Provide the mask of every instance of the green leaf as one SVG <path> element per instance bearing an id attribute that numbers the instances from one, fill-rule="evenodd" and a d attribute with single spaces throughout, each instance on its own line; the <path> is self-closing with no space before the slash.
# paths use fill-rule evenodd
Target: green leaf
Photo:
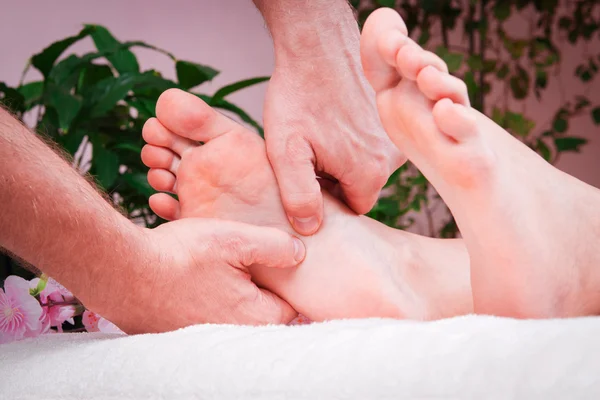
<path id="1" fill-rule="evenodd" d="M 132 98 L 127 100 L 127 102 L 130 106 L 136 108 L 141 118 L 146 119 L 156 116 L 155 112 L 157 100 L 149 99 L 141 97 Z"/>
<path id="2" fill-rule="evenodd" d="M 496 1 L 496 2 L 493 9 L 494 15 L 500 22 L 504 21 L 510 17 L 511 11 L 511 5 L 509 1 Z"/>
<path id="3" fill-rule="evenodd" d="M 431 37 L 430 30 L 428 29 L 424 30 L 422 30 L 417 41 L 417 42 L 420 46 L 424 46 L 427 44 Z"/>
<path id="4" fill-rule="evenodd" d="M 0 81 L 0 103 L 4 104 L 4 105 L 14 113 L 20 113 L 25 111 L 25 100 L 23 95 L 16 89 L 9 87 L 4 83 Z"/>
<path id="5" fill-rule="evenodd" d="M 564 152 L 568 151 L 579 152 L 581 146 L 586 144 L 587 140 L 583 138 L 575 137 L 561 137 L 554 139 L 556 147 L 558 152 Z"/>
<path id="6" fill-rule="evenodd" d="M 590 105 L 591 104 L 589 100 L 586 97 L 582 96 L 578 96 L 576 97 L 577 101 L 575 108 L 575 111 L 579 111 L 584 108 Z"/>
<path id="7" fill-rule="evenodd" d="M 24 99 L 24 103 L 26 110 L 30 109 L 41 101 L 44 87 L 44 81 L 35 81 L 22 86 L 17 89 Z"/>
<path id="8" fill-rule="evenodd" d="M 88 134 L 89 133 L 82 129 L 77 129 L 69 131 L 67 134 L 62 135 L 57 138 L 57 142 L 66 150 L 72 155 L 76 153 L 80 146 L 84 138 Z"/>
<path id="9" fill-rule="evenodd" d="M 513 95 L 516 99 L 523 99 L 527 97 L 529 89 L 530 81 L 528 73 L 521 66 L 517 66 L 516 74 L 511 77 L 509 82 Z"/>
<path id="10" fill-rule="evenodd" d="M 483 70 L 485 73 L 489 73 L 493 71 L 496 68 L 497 62 L 496 60 L 484 60 L 483 66 Z"/>
<path id="11" fill-rule="evenodd" d="M 529 44 L 529 40 L 513 40 L 508 37 L 504 36 L 503 41 L 504 46 L 509 53 L 513 59 L 517 60 L 522 56 L 525 49 Z"/>
<path id="12" fill-rule="evenodd" d="M 483 63 L 481 57 L 478 55 L 472 55 L 468 58 L 467 63 L 469 67 L 472 71 L 481 71 L 483 68 Z"/>
<path id="13" fill-rule="evenodd" d="M 267 81 L 271 78 L 269 77 L 256 77 L 258 78 L 253 78 L 245 80 L 240 81 L 223 87 L 216 92 L 213 96 L 213 101 L 216 100 L 222 99 L 230 94 L 245 88 Z"/>
<path id="14" fill-rule="evenodd" d="M 131 143 L 118 143 L 111 148 L 114 150 L 124 150 L 139 154 L 141 153 L 141 147 L 133 144 Z"/>
<path id="15" fill-rule="evenodd" d="M 91 87 L 86 100 L 89 99 L 90 112 L 91 118 L 96 118 L 106 114 L 109 111 L 132 90 L 139 75 L 130 73 L 126 73 L 118 77 L 110 77 L 103 80 Z"/>
<path id="16" fill-rule="evenodd" d="M 479 88 L 475 80 L 474 75 L 472 71 L 467 71 L 464 75 L 463 79 L 467 87 L 469 95 L 469 98 L 472 104 L 476 102 L 475 101 L 476 95 L 479 89 Z"/>
<path id="17" fill-rule="evenodd" d="M 106 57 L 116 70 L 121 74 L 129 72 L 139 72 L 139 66 L 136 56 L 128 49 L 122 49 L 118 50 L 122 45 L 105 27 L 98 25 L 86 25 L 86 28 L 91 29 L 91 35 L 95 45 L 99 52 L 112 52 L 112 55 L 106 55 Z"/>
<path id="18" fill-rule="evenodd" d="M 66 132 L 81 109 L 83 104 L 83 100 L 80 96 L 71 94 L 69 90 L 63 87 L 61 87 L 49 81 L 47 89 L 48 104 L 52 106 L 57 112 L 59 124 L 59 128 Z"/>
<path id="19" fill-rule="evenodd" d="M 118 156 L 113 152 L 104 148 L 100 142 L 92 135 L 90 138 L 92 140 L 93 152 L 91 173 L 95 176 L 97 180 L 104 189 L 107 190 L 114 184 L 119 174 L 119 169 L 120 165 Z"/>
<path id="20" fill-rule="evenodd" d="M 600 125 L 600 107 L 596 107 L 591 111 L 591 115 L 593 120 L 596 125 Z"/>
<path id="21" fill-rule="evenodd" d="M 397 182 L 398 179 L 400 174 L 401 174 L 401 169 L 399 168 L 391 174 L 386 183 L 384 186 L 384 187 L 388 187 L 392 185 Z"/>
<path id="22" fill-rule="evenodd" d="M 456 72 L 462 64 L 465 55 L 458 53 L 454 53 L 450 52 L 443 46 L 437 46 L 435 53 L 442 58 L 447 65 L 450 73 Z"/>
<path id="23" fill-rule="evenodd" d="M 511 131 L 516 135 L 526 137 L 531 131 L 535 126 L 535 121 L 525 118 L 522 114 L 509 111 L 507 111 L 505 115 L 505 127 Z"/>
<path id="24" fill-rule="evenodd" d="M 72 36 L 53 43 L 42 51 L 31 58 L 31 64 L 41 72 L 47 78 L 55 62 L 65 50 L 73 44 L 82 39 L 90 34 L 91 30 L 89 27 L 85 27 L 78 35 Z"/>
<path id="25" fill-rule="evenodd" d="M 30 289 L 30 295 L 34 297 L 40 294 L 45 288 L 47 284 L 47 280 L 45 279 L 39 279 L 38 283 L 34 289 Z"/>
<path id="26" fill-rule="evenodd" d="M 150 185 L 147 180 L 147 177 L 145 173 L 125 173 L 122 177 L 128 185 L 140 194 L 148 198 L 156 192 Z"/>
<path id="27" fill-rule="evenodd" d="M 581 81 L 584 82 L 589 82 L 593 77 L 593 76 L 590 70 L 585 70 L 580 76 Z"/>
<path id="28" fill-rule="evenodd" d="M 536 73 L 536 79 L 535 83 L 536 87 L 545 88 L 547 87 L 547 75 L 546 71 L 542 70 L 537 70 Z"/>
<path id="29" fill-rule="evenodd" d="M 78 91 L 80 92 L 104 79 L 108 78 L 113 77 L 113 73 L 110 67 L 107 65 L 91 64 L 91 63 L 82 69 L 79 75 L 78 85 L 77 83 Z"/>
<path id="30" fill-rule="evenodd" d="M 383 7 L 395 8 L 395 0 L 376 0 L 377 4 Z"/>
<path id="31" fill-rule="evenodd" d="M 68 57 L 61 61 L 53 68 L 48 77 L 48 79 L 57 84 L 63 86 L 74 86 L 77 81 L 79 70 L 86 62 L 81 58 L 75 55 L 69 55 Z"/>
<path id="32" fill-rule="evenodd" d="M 497 124 L 503 127 L 504 127 L 505 114 L 498 108 L 494 106 L 492 113 L 492 120 Z"/>
<path id="33" fill-rule="evenodd" d="M 546 161 L 550 162 L 551 160 L 551 153 L 550 149 L 542 140 L 538 138 L 536 144 L 536 150 Z"/>
<path id="34" fill-rule="evenodd" d="M 222 109 L 227 110 L 234 113 L 240 117 L 243 121 L 249 124 L 255 128 L 261 137 L 264 137 L 264 131 L 262 127 L 243 110 L 237 106 L 223 99 L 211 100 L 209 98 L 208 104 L 214 107 Z M 206 101 L 206 97 L 198 96 Z"/>
<path id="35" fill-rule="evenodd" d="M 176 61 L 176 69 L 179 85 L 186 90 L 197 86 L 207 81 L 209 81 L 219 74 L 219 71 L 207 66 L 191 62 L 183 61 Z"/>
<path id="36" fill-rule="evenodd" d="M 554 120 L 553 127 L 554 132 L 563 133 L 568 129 L 568 121 L 562 118 L 558 118 Z"/>
<path id="37" fill-rule="evenodd" d="M 496 75 L 498 78 L 499 79 L 503 79 L 507 76 L 510 71 L 508 66 L 507 64 L 503 64 L 497 72 Z"/>
<path id="38" fill-rule="evenodd" d="M 565 30 L 569 28 L 571 24 L 571 19 L 565 16 L 564 16 L 559 19 L 559 26 L 561 29 L 565 29 Z"/>
<path id="39" fill-rule="evenodd" d="M 160 95 L 165 91 L 172 88 L 181 88 L 178 84 L 170 80 L 163 78 L 159 72 L 152 70 L 143 72 L 136 81 L 135 88 L 135 94 L 138 96 L 142 95 L 145 97 L 157 100 Z"/>

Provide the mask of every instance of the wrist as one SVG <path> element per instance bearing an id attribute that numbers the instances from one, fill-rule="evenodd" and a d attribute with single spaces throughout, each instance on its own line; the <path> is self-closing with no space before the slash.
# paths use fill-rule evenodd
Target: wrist
<path id="1" fill-rule="evenodd" d="M 314 68 L 317 61 L 322 62 L 333 61 L 356 62 L 360 65 L 359 54 L 360 33 L 352 9 L 345 0 L 320 0 L 310 2 L 294 0 L 263 1 L 255 0 L 257 6 L 263 15 L 273 40 L 275 55 L 275 62 L 277 66 L 293 63 L 294 68 L 305 66 Z"/>
<path id="2" fill-rule="evenodd" d="M 146 291 L 151 291 L 149 283 L 154 275 L 152 268 L 157 257 L 150 243 L 150 230 L 138 226 L 123 218 L 107 237 L 105 243 L 98 245 L 105 247 L 97 252 L 107 256 L 100 256 L 88 261 L 89 265 L 77 288 L 72 291 L 83 303 L 89 309 L 94 311 L 122 327 L 124 318 L 128 319 L 134 317 L 131 313 L 141 308 L 135 305 L 147 295 Z"/>

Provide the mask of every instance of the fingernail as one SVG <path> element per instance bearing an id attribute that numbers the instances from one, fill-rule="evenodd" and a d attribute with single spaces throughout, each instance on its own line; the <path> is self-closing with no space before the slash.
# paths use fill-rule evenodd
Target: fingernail
<path id="1" fill-rule="evenodd" d="M 296 238 L 293 238 L 294 246 L 294 258 L 296 262 L 300 262 L 304 260 L 306 251 L 303 243 L 300 239 Z"/>
<path id="2" fill-rule="evenodd" d="M 308 235 L 314 233 L 317 229 L 319 224 L 316 217 L 309 217 L 305 218 L 293 217 L 293 224 L 296 230 L 301 233 Z"/>

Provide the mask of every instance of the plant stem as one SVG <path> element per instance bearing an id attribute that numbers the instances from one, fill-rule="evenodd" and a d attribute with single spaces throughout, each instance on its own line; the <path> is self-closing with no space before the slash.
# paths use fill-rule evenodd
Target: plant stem
<path id="1" fill-rule="evenodd" d="M 28 61 L 21 75 L 18 86 L 20 87 L 23 85 L 25 77 L 27 73 L 31 66 L 31 60 L 28 60 Z"/>

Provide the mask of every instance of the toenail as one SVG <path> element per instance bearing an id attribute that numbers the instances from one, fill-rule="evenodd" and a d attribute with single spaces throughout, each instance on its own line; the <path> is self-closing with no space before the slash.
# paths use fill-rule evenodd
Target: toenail
<path id="1" fill-rule="evenodd" d="M 296 230 L 305 234 L 310 234 L 314 233 L 317 229 L 319 224 L 317 217 L 308 217 L 306 218 L 294 217 L 292 222 Z"/>

